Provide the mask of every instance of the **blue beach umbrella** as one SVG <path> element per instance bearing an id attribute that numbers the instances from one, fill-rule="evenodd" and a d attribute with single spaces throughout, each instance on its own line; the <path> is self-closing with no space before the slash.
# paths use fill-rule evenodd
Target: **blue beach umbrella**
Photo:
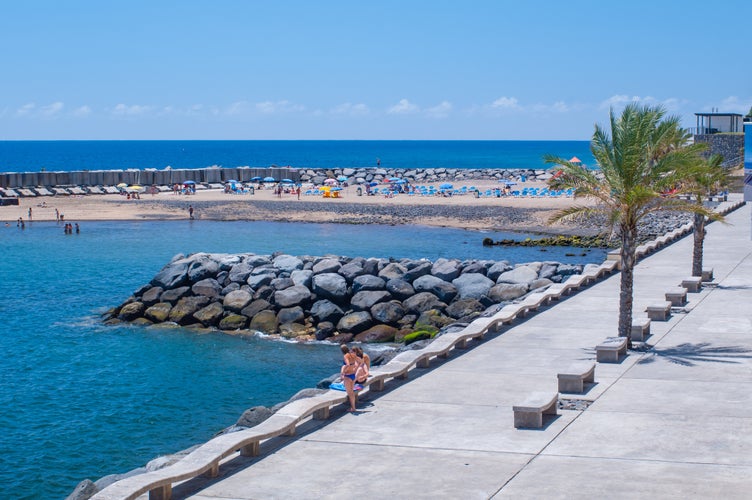
<path id="1" fill-rule="evenodd" d="M 290 179 L 286 178 L 281 180 L 282 183 L 293 183 L 294 181 Z"/>
<path id="2" fill-rule="evenodd" d="M 251 182 L 255 182 L 260 181 L 263 179 L 259 176 L 255 176 L 248 180 Z"/>
<path id="3" fill-rule="evenodd" d="M 340 187 L 335 187 L 330 190 L 332 191 L 341 191 L 344 189 Z"/>
<path id="4" fill-rule="evenodd" d="M 454 186 L 450 183 L 444 183 L 439 186 L 441 190 L 442 189 L 452 189 L 453 187 Z"/>
<path id="5" fill-rule="evenodd" d="M 234 179 L 230 179 L 232 180 L 228 180 L 225 182 L 230 183 L 238 183 L 238 181 Z"/>
<path id="6" fill-rule="evenodd" d="M 264 179 L 263 177 L 263 182 L 276 182 L 275 178 L 273 177 L 265 177 Z"/>
<path id="7" fill-rule="evenodd" d="M 186 185 L 192 185 L 196 184 L 196 182 L 191 180 L 187 180 L 189 181 L 184 181 L 183 184 Z"/>
<path id="8" fill-rule="evenodd" d="M 348 180 L 348 177 L 347 177 L 343 175 L 337 177 L 337 180 L 341 182 L 344 182 Z"/>

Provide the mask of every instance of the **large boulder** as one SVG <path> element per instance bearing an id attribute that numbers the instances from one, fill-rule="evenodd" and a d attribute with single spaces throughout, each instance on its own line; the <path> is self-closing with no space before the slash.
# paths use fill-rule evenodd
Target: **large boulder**
<path id="1" fill-rule="evenodd" d="M 390 293 L 384 290 L 376 290 L 372 291 L 368 290 L 358 292 L 352 296 L 350 303 L 352 309 L 356 311 L 368 311 L 375 304 L 388 301 L 392 298 Z"/>
<path id="2" fill-rule="evenodd" d="M 209 254 L 200 253 L 189 257 L 190 261 L 187 272 L 189 281 L 195 283 L 211 276 L 215 276 L 219 270 L 219 263 Z"/>
<path id="3" fill-rule="evenodd" d="M 402 279 L 407 271 L 407 268 L 401 264 L 393 262 L 388 264 L 380 271 L 377 275 L 387 281 L 391 279 Z"/>
<path id="4" fill-rule="evenodd" d="M 279 323 L 276 314 L 271 310 L 264 310 L 255 315 L 250 322 L 249 329 L 260 332 L 270 334 L 276 333 Z"/>
<path id="5" fill-rule="evenodd" d="M 528 285 L 524 283 L 514 284 L 502 283 L 494 286 L 487 292 L 488 298 L 495 302 L 504 302 L 514 300 L 524 295 L 528 292 Z"/>
<path id="6" fill-rule="evenodd" d="M 370 275 L 362 275 L 353 279 L 352 284 L 352 292 L 357 293 L 361 291 L 376 290 L 384 290 L 386 286 L 385 280 L 376 276 Z"/>
<path id="7" fill-rule="evenodd" d="M 191 296 L 189 297 L 184 297 L 170 310 L 169 320 L 182 325 L 190 324 L 194 322 L 193 314 L 200 309 L 207 305 L 210 301 L 209 297 L 205 296 Z"/>
<path id="8" fill-rule="evenodd" d="M 342 266 L 338 259 L 332 258 L 324 258 L 319 261 L 313 265 L 312 270 L 313 274 L 330 273 L 337 273 Z"/>
<path id="9" fill-rule="evenodd" d="M 386 282 L 386 290 L 390 292 L 396 299 L 401 300 L 405 300 L 411 297 L 416 293 L 414 288 L 411 284 L 406 281 L 402 279 L 393 279 Z"/>
<path id="10" fill-rule="evenodd" d="M 362 264 L 358 262 L 349 262 L 341 267 L 337 272 L 344 277 L 350 284 L 357 277 L 365 274 Z"/>
<path id="11" fill-rule="evenodd" d="M 229 292 L 225 297 L 223 303 L 224 308 L 233 312 L 240 313 L 252 300 L 252 294 L 245 290 L 239 289 Z"/>
<path id="12" fill-rule="evenodd" d="M 296 285 L 285 289 L 274 292 L 274 302 L 278 307 L 282 308 L 308 304 L 307 303 L 311 297 L 311 293 L 309 289 L 301 285 Z"/>
<path id="13" fill-rule="evenodd" d="M 538 277 L 542 279 L 550 279 L 557 274 L 558 263 L 544 262 L 538 272 Z"/>
<path id="14" fill-rule="evenodd" d="M 299 337 L 308 335 L 311 333 L 308 328 L 303 324 L 296 322 L 289 322 L 285 323 L 280 323 L 278 329 L 281 336 L 285 338 L 293 339 Z"/>
<path id="15" fill-rule="evenodd" d="M 290 273 L 290 278 L 293 282 L 294 285 L 300 285 L 309 288 L 311 287 L 313 271 L 309 270 L 295 270 Z"/>
<path id="16" fill-rule="evenodd" d="M 250 275 L 253 268 L 249 263 L 244 261 L 233 266 L 232 267 L 229 272 L 228 277 L 231 282 L 240 283 L 245 283 L 247 279 Z"/>
<path id="17" fill-rule="evenodd" d="M 505 283 L 518 284 L 522 283 L 526 284 L 538 278 L 538 273 L 530 267 L 522 265 L 501 274 L 496 280 L 497 284 Z"/>
<path id="18" fill-rule="evenodd" d="M 242 427 L 252 428 L 261 423 L 273 415 L 272 409 L 262 406 L 257 406 L 249 409 L 245 410 L 235 425 Z"/>
<path id="19" fill-rule="evenodd" d="M 403 305 L 408 312 L 414 312 L 419 314 L 430 309 L 435 309 L 444 310 L 447 305 L 439 300 L 436 296 L 429 292 L 420 292 L 409 298 L 403 302 Z"/>
<path id="20" fill-rule="evenodd" d="M 199 295 L 209 297 L 210 299 L 214 299 L 218 298 L 221 292 L 222 287 L 215 279 L 211 278 L 205 278 L 195 283 L 191 288 L 194 295 Z"/>
<path id="21" fill-rule="evenodd" d="M 219 328 L 222 330 L 231 331 L 244 329 L 248 321 L 248 318 L 242 315 L 231 313 L 220 320 L 219 324 Z"/>
<path id="22" fill-rule="evenodd" d="M 357 334 L 369 328 L 373 325 L 373 320 L 370 314 L 365 311 L 360 311 L 345 315 L 337 322 L 337 331 L 344 333 L 350 333 Z"/>
<path id="23" fill-rule="evenodd" d="M 190 262 L 185 258 L 169 263 L 158 272 L 151 281 L 151 285 L 161 287 L 166 290 L 172 289 L 183 285 L 189 282 L 188 273 L 188 267 Z"/>
<path id="24" fill-rule="evenodd" d="M 144 311 L 145 307 L 143 303 L 138 301 L 134 301 L 124 305 L 119 311 L 118 318 L 124 321 L 132 321 L 142 316 Z"/>
<path id="25" fill-rule="evenodd" d="M 172 308 L 172 304 L 165 302 L 161 302 L 151 306 L 144 311 L 144 317 L 155 323 L 161 323 L 167 321 L 170 312 Z"/>
<path id="26" fill-rule="evenodd" d="M 500 261 L 493 264 L 487 269 L 486 274 L 487 277 L 495 282 L 498 282 L 498 277 L 503 273 L 508 271 L 512 268 L 507 261 Z"/>
<path id="27" fill-rule="evenodd" d="M 193 314 L 194 318 L 207 327 L 216 325 L 222 318 L 224 311 L 221 303 L 217 302 L 212 302 L 212 303 L 200 309 Z"/>
<path id="28" fill-rule="evenodd" d="M 288 277 L 277 277 L 268 284 L 277 291 L 284 290 L 291 287 L 295 285 L 294 281 Z"/>
<path id="29" fill-rule="evenodd" d="M 310 312 L 311 316 L 315 319 L 317 323 L 326 322 L 337 323 L 344 315 L 344 311 L 338 306 L 332 302 L 326 299 L 319 300 L 312 305 Z"/>
<path id="30" fill-rule="evenodd" d="M 269 285 L 276 276 L 273 272 L 267 272 L 259 274 L 252 274 L 247 278 L 246 282 L 252 289 L 257 290 L 262 287 Z"/>
<path id="31" fill-rule="evenodd" d="M 429 261 L 423 261 L 418 263 L 412 267 L 404 274 L 403 279 L 408 282 L 412 283 L 416 279 L 422 276 L 430 274 L 432 267 L 432 263 Z"/>
<path id="32" fill-rule="evenodd" d="M 154 305 L 160 301 L 160 297 L 163 291 L 164 291 L 162 287 L 150 287 L 142 294 L 141 301 L 148 307 Z"/>
<path id="33" fill-rule="evenodd" d="M 191 288 L 187 286 L 182 286 L 177 288 L 169 290 L 165 290 L 160 296 L 160 300 L 163 302 L 167 302 L 174 304 L 178 302 L 181 298 L 186 296 L 191 292 Z"/>
<path id="34" fill-rule="evenodd" d="M 452 284 L 458 289 L 458 297 L 461 299 L 471 298 L 476 299 L 480 299 L 485 296 L 492 286 L 494 286 L 494 282 L 482 274 L 478 273 L 467 273 L 460 276 L 452 281 Z"/>
<path id="35" fill-rule="evenodd" d="M 290 273 L 297 269 L 302 269 L 304 264 L 302 260 L 296 257 L 289 255 L 280 255 L 273 259 L 273 265 L 278 269 Z"/>
<path id="36" fill-rule="evenodd" d="M 425 275 L 418 278 L 413 282 L 413 286 L 416 292 L 430 292 L 437 296 L 442 302 L 449 303 L 454 299 L 458 292 L 457 288 L 452 284 L 434 276 L 429 275 Z"/>
<path id="37" fill-rule="evenodd" d="M 398 330 L 394 327 L 381 324 L 383 325 L 376 325 L 358 334 L 354 338 L 354 340 L 359 342 L 378 343 L 389 342 L 393 341 Z"/>
<path id="38" fill-rule="evenodd" d="M 391 301 L 389 302 L 384 302 L 378 303 L 371 307 L 371 314 L 375 321 L 385 324 L 395 324 L 401 320 L 405 315 L 406 311 L 400 302 L 396 301 Z"/>
<path id="39" fill-rule="evenodd" d="M 277 314 L 277 320 L 280 325 L 287 323 L 303 323 L 305 316 L 303 309 L 299 306 L 281 308 Z"/>
<path id="40" fill-rule="evenodd" d="M 240 313 L 242 315 L 251 318 L 263 310 L 267 310 L 272 309 L 272 304 L 264 299 L 258 299 L 254 300 L 241 310 Z"/>
<path id="41" fill-rule="evenodd" d="M 439 258 L 432 264 L 431 274 L 436 277 L 448 282 L 451 281 L 460 275 L 460 269 L 459 262 L 443 258 Z"/>
<path id="42" fill-rule="evenodd" d="M 484 310 L 484 306 L 477 300 L 473 298 L 468 298 L 464 299 L 460 299 L 450 304 L 446 309 L 446 313 L 451 317 L 457 319 L 466 317 Z"/>
<path id="43" fill-rule="evenodd" d="M 329 299 L 337 303 L 343 303 L 348 297 L 347 283 L 344 277 L 335 273 L 321 273 L 323 274 L 314 275 L 312 281 L 312 291 L 320 298 Z"/>

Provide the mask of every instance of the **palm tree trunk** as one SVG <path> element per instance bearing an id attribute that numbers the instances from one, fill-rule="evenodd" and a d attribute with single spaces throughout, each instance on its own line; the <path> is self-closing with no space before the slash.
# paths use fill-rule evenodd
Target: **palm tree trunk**
<path id="1" fill-rule="evenodd" d="M 703 258 L 703 249 L 705 233 L 705 215 L 695 213 L 694 216 L 694 220 L 693 224 L 694 228 L 694 242 L 693 251 L 692 272 L 692 276 L 702 276 Z"/>
<path id="2" fill-rule="evenodd" d="M 637 235 L 636 224 L 631 226 L 627 225 L 620 228 L 621 238 L 621 275 L 620 290 L 618 336 L 623 337 L 627 337 L 629 346 L 631 346 L 631 328 L 632 324 L 633 290 L 634 278 L 635 254 Z"/>

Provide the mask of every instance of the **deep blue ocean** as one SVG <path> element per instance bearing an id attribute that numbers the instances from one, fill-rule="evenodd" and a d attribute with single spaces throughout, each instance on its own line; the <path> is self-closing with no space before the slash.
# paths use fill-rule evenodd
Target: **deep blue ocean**
<path id="1" fill-rule="evenodd" d="M 200 168 L 216 165 L 227 167 L 249 166 L 254 167 L 288 166 L 302 168 L 374 167 L 378 160 L 383 168 L 547 168 L 541 157 L 545 154 L 553 154 L 568 159 L 575 155 L 590 167 L 596 164 L 590 152 L 588 141 L 0 141 L 0 172 L 39 171 L 43 168 L 52 171 L 164 168 Z"/>
<path id="2" fill-rule="evenodd" d="M 4 498 L 63 499 L 80 480 L 129 471 L 160 455 L 172 453 L 209 439 L 215 432 L 234 423 L 244 410 L 255 405 L 272 405 L 338 371 L 340 361 L 337 347 L 324 344 L 300 344 L 255 338 L 239 338 L 219 333 L 201 334 L 181 329 L 102 326 L 99 317 L 104 310 L 121 302 L 150 279 L 177 253 L 206 252 L 242 252 L 322 255 L 329 253 L 365 257 L 490 259 L 511 261 L 556 260 L 564 262 L 602 262 L 606 252 L 595 250 L 585 252 L 559 248 L 546 249 L 482 247 L 483 236 L 495 239 L 526 236 L 423 227 L 249 222 L 177 221 L 169 222 L 85 222 L 79 235 L 66 235 L 56 223 L 28 222 L 25 229 L 0 224 L 0 245 L 3 293 L 0 297 L 0 320 L 3 355 L 0 359 L 0 488 Z M 96 143 L 84 142 L 5 143 L 0 143 L 3 168 L 26 170 L 19 153 L 26 147 L 31 164 L 95 168 L 131 166 L 91 153 L 89 146 L 123 148 L 118 158 L 147 159 L 158 143 L 144 142 L 146 151 L 129 142 Z M 174 166 L 201 166 L 227 161 L 208 157 L 183 165 L 164 151 L 157 155 Z M 552 150 L 563 156 L 575 154 L 587 162 L 579 150 Z M 295 163 L 264 156 L 258 163 Z M 270 155 L 282 142 L 261 146 Z M 220 140 L 203 146 L 232 145 Z M 255 164 L 251 156 L 237 164 Z M 331 153 L 341 161 L 347 156 Z M 307 155 L 298 151 L 300 162 Z"/>

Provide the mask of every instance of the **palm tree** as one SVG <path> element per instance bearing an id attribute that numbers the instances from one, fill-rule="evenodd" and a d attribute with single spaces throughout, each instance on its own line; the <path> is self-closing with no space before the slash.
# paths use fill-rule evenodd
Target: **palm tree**
<path id="1" fill-rule="evenodd" d="M 682 191 L 690 195 L 690 201 L 702 208 L 712 193 L 717 192 L 727 187 L 729 180 L 728 172 L 722 165 L 723 157 L 719 155 L 714 155 L 707 159 L 701 159 L 688 171 L 682 186 Z M 695 212 L 693 221 L 694 239 L 692 262 L 692 276 L 702 276 L 703 260 L 703 249 L 705 233 L 706 215 L 700 212 Z M 713 212 L 708 219 L 723 221 L 723 215 Z"/>
<path id="2" fill-rule="evenodd" d="M 549 182 L 554 189 L 573 188 L 575 198 L 587 198 L 596 202 L 588 205 L 576 205 L 557 212 L 549 221 L 574 220 L 595 215 L 605 216 L 608 226 L 617 231 L 621 241 L 620 255 L 621 269 L 618 334 L 631 340 L 635 254 L 638 237 L 638 223 L 651 213 L 663 210 L 674 210 L 706 213 L 706 209 L 663 194 L 680 186 L 683 173 L 690 166 L 696 164 L 698 153 L 705 145 L 687 145 L 689 134 L 680 127 L 678 117 L 666 117 L 663 107 L 642 106 L 633 102 L 617 117 L 612 109 L 610 113 L 610 132 L 596 124 L 591 143 L 591 151 L 601 170 L 588 170 L 557 157 L 549 155 L 543 157 L 547 163 L 560 165 L 561 173 Z"/>

